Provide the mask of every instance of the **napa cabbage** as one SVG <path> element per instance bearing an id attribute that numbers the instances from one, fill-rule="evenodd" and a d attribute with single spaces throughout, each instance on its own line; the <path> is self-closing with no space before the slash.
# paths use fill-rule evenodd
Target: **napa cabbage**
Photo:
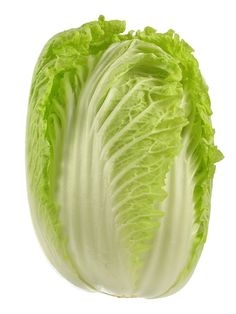
<path id="1" fill-rule="evenodd" d="M 27 124 L 26 151 L 27 184 L 32 217 L 39 240 L 49 259 L 62 275 L 77 286 L 92 291 L 99 291 L 117 296 L 154 298 L 172 294 L 184 285 L 194 270 L 206 240 L 208 227 L 213 176 L 216 162 L 222 159 L 222 154 L 214 144 L 214 130 L 211 123 L 211 112 L 208 88 L 200 72 L 198 63 L 193 54 L 193 49 L 172 30 L 163 34 L 148 26 L 142 31 L 125 33 L 125 22 L 117 20 L 107 21 L 102 16 L 97 20 L 55 35 L 45 46 L 35 67 L 30 94 Z"/>

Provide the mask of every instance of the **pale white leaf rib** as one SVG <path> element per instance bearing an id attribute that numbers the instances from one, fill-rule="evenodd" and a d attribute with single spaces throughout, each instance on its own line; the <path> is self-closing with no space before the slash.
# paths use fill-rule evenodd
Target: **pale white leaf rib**
<path id="1" fill-rule="evenodd" d="M 186 152 L 187 143 L 183 147 L 180 153 L 175 159 L 174 163 L 167 177 L 166 187 L 168 195 L 162 204 L 160 204 L 160 209 L 166 213 L 163 218 L 158 234 L 155 240 L 141 280 L 139 293 L 151 297 L 155 297 L 164 293 L 170 288 L 172 283 L 176 281 L 180 272 L 185 266 L 188 259 L 194 236 L 192 229 L 194 221 L 194 204 L 193 197 L 194 183 L 192 178 L 192 174 L 194 170 L 191 165 L 191 160 Z M 155 273 L 155 280 L 153 280 L 153 273 Z"/>

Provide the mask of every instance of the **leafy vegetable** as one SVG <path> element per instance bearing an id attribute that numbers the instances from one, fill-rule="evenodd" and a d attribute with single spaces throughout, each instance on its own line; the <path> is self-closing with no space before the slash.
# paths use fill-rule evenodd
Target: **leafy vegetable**
<path id="1" fill-rule="evenodd" d="M 86 289 L 100 291 L 117 296 L 153 298 L 168 295 L 178 290 L 189 278 L 197 263 L 207 236 L 213 175 L 215 170 L 215 163 L 223 157 L 213 142 L 214 132 L 210 121 L 211 111 L 207 87 L 199 70 L 198 61 L 194 58 L 192 48 L 173 31 L 161 34 L 149 26 L 143 31 L 125 33 L 125 21 L 106 21 L 101 16 L 98 21 L 91 22 L 80 27 L 58 34 L 47 43 L 40 56 L 34 72 L 30 96 L 27 129 L 27 175 L 29 198 L 33 221 L 40 241 L 50 260 L 65 277 L 78 286 Z"/>

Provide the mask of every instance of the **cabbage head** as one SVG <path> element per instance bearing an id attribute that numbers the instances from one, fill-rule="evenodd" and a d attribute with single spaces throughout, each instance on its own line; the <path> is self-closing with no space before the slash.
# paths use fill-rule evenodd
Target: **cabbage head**
<path id="1" fill-rule="evenodd" d="M 214 144 L 214 130 L 211 124 L 211 109 L 207 86 L 200 72 L 198 63 L 193 54 L 193 49 L 172 30 L 163 34 L 148 26 L 142 31 L 125 33 L 125 22 L 117 20 L 106 21 L 102 15 L 98 20 L 55 35 L 45 46 L 35 67 L 30 94 L 27 124 L 26 147 L 26 160 L 28 192 L 33 222 L 40 242 L 50 261 L 62 275 L 77 286 L 92 291 L 98 291 L 121 297 L 135 297 L 154 298 L 169 295 L 181 288 L 190 277 L 197 263 L 206 240 L 208 227 L 213 176 L 216 162 L 223 157 Z"/>

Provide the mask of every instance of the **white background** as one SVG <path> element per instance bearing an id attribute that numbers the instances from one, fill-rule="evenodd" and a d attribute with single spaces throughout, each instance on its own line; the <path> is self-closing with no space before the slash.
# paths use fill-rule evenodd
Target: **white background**
<path id="1" fill-rule="evenodd" d="M 67 0 L 27 1 L 8 0 L 0 2 L 0 141 L 0 189 L 1 193 L 0 238 L 0 313 L 8 313 L 69 313 L 183 313 L 236 313 L 235 299 L 236 267 L 235 246 L 236 238 L 236 101 L 236 62 L 235 35 L 236 23 L 234 1 L 226 0 L 222 1 L 144 0 L 140 1 L 124 0 Z M 24 152 L 25 127 L 28 97 L 32 73 L 37 58 L 45 42 L 56 33 L 98 18 L 99 14 L 104 14 L 107 19 L 126 19 L 128 29 L 141 29 L 147 25 L 152 26 L 162 32 L 172 28 L 195 48 L 195 54 L 199 61 L 202 72 L 209 86 L 214 114 L 212 118 L 216 133 L 215 142 L 224 153 L 225 159 L 217 165 L 212 198 L 212 212 L 208 240 L 197 268 L 189 283 L 178 293 L 167 298 L 153 300 L 135 299 L 120 299 L 96 293 L 89 293 L 76 288 L 61 277 L 48 262 L 39 245 L 32 226 L 27 200 L 25 183 Z"/>

